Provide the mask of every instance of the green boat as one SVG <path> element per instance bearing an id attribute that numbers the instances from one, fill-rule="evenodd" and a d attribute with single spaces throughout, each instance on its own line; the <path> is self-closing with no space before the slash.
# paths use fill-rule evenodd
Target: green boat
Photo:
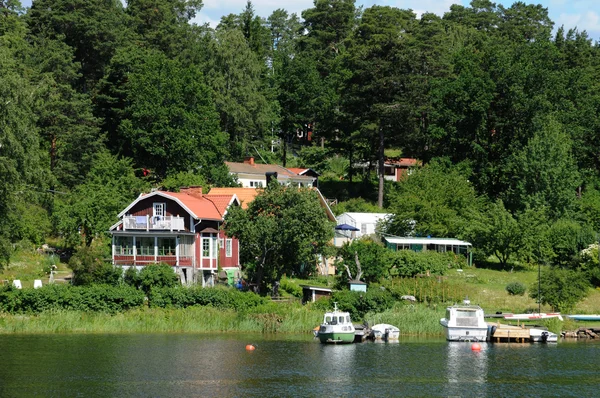
<path id="1" fill-rule="evenodd" d="M 323 322 L 320 326 L 317 335 L 321 343 L 338 344 L 353 343 L 355 338 L 355 329 L 353 325 L 348 312 L 342 312 L 337 310 L 337 303 L 334 303 L 334 311 L 325 313 Z"/>

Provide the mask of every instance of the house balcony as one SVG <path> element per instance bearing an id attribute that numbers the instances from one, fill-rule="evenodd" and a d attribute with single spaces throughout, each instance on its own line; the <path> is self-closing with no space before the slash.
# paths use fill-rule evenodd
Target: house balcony
<path id="1" fill-rule="evenodd" d="M 113 256 L 113 264 L 123 266 L 144 266 L 161 263 L 167 264 L 171 266 L 184 266 L 188 267 L 196 265 L 192 256 L 159 255 L 155 256 L 146 256 L 120 255 L 118 254 Z"/>
<path id="2" fill-rule="evenodd" d="M 123 231 L 132 230 L 157 231 L 155 230 L 180 231 L 185 230 L 184 218 L 177 216 L 157 216 L 153 217 L 147 216 L 123 216 Z"/>

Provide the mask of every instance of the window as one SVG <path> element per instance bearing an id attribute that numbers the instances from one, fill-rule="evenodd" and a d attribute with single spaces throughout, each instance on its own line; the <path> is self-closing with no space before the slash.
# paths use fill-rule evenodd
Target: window
<path id="1" fill-rule="evenodd" d="M 115 254 L 120 255 L 133 255 L 133 237 L 121 236 L 117 236 L 115 239 Z"/>
<path id="2" fill-rule="evenodd" d="M 155 241 L 154 237 L 142 237 L 137 239 L 137 254 L 143 256 L 154 256 L 155 252 L 154 247 Z"/>
<path id="3" fill-rule="evenodd" d="M 174 256 L 176 252 L 176 241 L 174 237 L 158 237 L 158 256 Z"/>
<path id="4" fill-rule="evenodd" d="M 218 242 L 219 244 L 219 248 L 224 248 L 224 242 L 223 238 L 219 238 Z"/>
<path id="5" fill-rule="evenodd" d="M 366 235 L 367 233 L 367 225 L 366 223 L 362 223 L 361 226 L 361 234 Z"/>
<path id="6" fill-rule="evenodd" d="M 193 255 L 193 236 L 185 235 L 184 235 L 180 237 L 179 244 L 179 256 L 182 257 L 188 257 Z"/>
<path id="7" fill-rule="evenodd" d="M 163 217 L 167 214 L 165 214 L 166 204 L 164 203 L 153 203 L 153 216 L 156 217 Z"/>
<path id="8" fill-rule="evenodd" d="M 206 258 L 210 257 L 210 238 L 202 238 L 202 257 Z"/>
<path id="9" fill-rule="evenodd" d="M 232 239 L 226 239 L 226 243 L 225 250 L 226 257 L 232 257 Z"/>

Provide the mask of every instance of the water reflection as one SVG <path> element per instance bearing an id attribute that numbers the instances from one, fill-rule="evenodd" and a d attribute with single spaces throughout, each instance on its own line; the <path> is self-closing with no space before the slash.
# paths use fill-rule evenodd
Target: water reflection
<path id="1" fill-rule="evenodd" d="M 482 396 L 486 396 L 486 385 L 488 374 L 488 353 L 491 346 L 485 343 L 480 343 L 481 351 L 472 351 L 470 343 L 460 342 L 448 342 L 447 347 L 447 387 L 449 396 L 464 396 L 465 389 L 469 391 L 469 395 Z"/>

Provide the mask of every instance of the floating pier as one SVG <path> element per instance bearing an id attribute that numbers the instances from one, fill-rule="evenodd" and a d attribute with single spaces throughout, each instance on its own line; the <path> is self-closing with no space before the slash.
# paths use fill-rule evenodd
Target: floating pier
<path id="1" fill-rule="evenodd" d="M 530 334 L 530 330 L 521 326 L 516 326 L 496 323 L 489 325 L 495 326 L 496 330 L 490 340 L 494 342 L 517 342 L 519 343 L 530 342 L 531 337 Z"/>

